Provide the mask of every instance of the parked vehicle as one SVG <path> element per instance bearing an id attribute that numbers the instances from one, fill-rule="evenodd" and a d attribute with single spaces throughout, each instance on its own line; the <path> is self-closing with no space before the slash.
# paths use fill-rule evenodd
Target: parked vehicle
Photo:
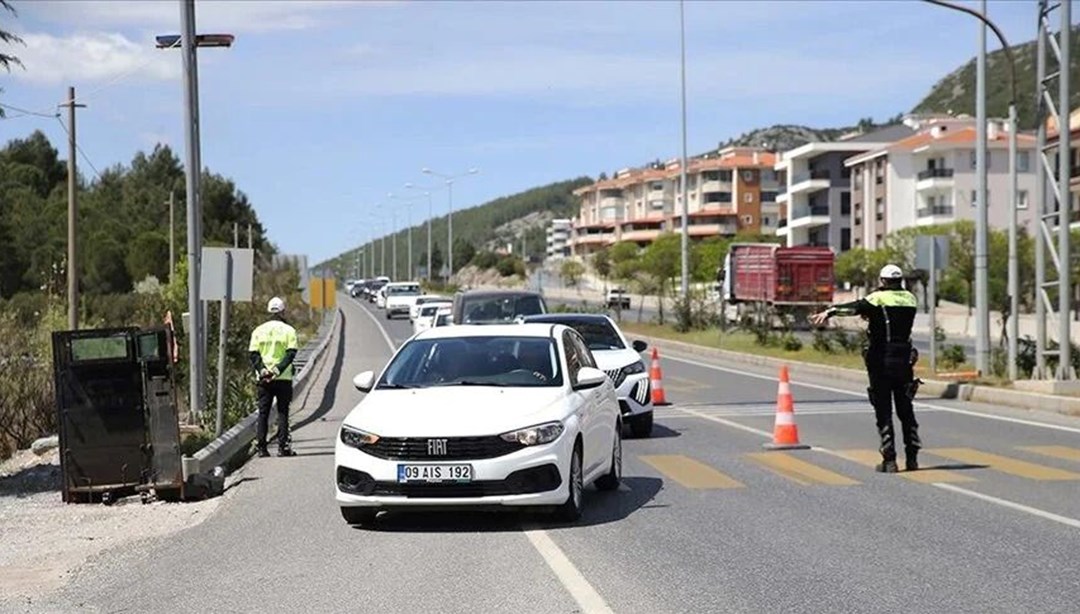
<path id="1" fill-rule="evenodd" d="M 631 307 L 631 298 L 627 291 L 621 287 L 613 287 L 608 290 L 606 298 L 606 304 L 609 309 L 618 309 L 629 310 Z"/>
<path id="2" fill-rule="evenodd" d="M 645 342 L 638 340 L 629 342 L 616 323 L 609 316 L 599 314 L 560 313 L 524 317 L 524 323 L 544 323 L 561 324 L 571 327 L 581 335 L 597 362 L 598 367 L 604 370 L 615 386 L 624 423 L 629 426 L 634 437 L 650 437 L 653 427 L 653 406 L 651 398 L 651 387 L 647 367 L 639 354 L 649 348 Z"/>
<path id="3" fill-rule="evenodd" d="M 566 326 L 546 324 L 438 327 L 423 332 L 404 343 L 378 377 L 371 370 L 355 376 L 354 385 L 367 395 L 343 420 L 334 450 L 336 499 L 346 523 L 364 525 L 374 522 L 379 511 L 397 508 L 496 507 L 540 506 L 551 509 L 564 521 L 576 521 L 583 513 L 589 483 L 609 492 L 618 489 L 622 473 L 621 417 L 612 381 L 600 370 L 580 334 Z"/>
<path id="4" fill-rule="evenodd" d="M 835 288 L 834 275 L 835 254 L 829 247 L 784 247 L 774 244 L 732 244 L 717 277 L 723 285 L 722 298 L 726 306 L 725 317 L 740 319 L 747 317 L 771 318 L 778 317 L 793 318 L 796 324 L 807 322 L 808 315 L 832 303 Z"/>
<path id="5" fill-rule="evenodd" d="M 473 290 L 455 294 L 453 306 L 453 324 L 491 324 L 512 322 L 520 316 L 543 314 L 548 312 L 546 303 L 540 293 L 518 290 Z"/>

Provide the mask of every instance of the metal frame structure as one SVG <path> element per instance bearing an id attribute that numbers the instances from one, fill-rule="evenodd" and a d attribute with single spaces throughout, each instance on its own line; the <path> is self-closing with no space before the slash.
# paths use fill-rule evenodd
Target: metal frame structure
<path id="1" fill-rule="evenodd" d="M 1036 184 L 1036 201 L 1041 210 L 1035 235 L 1036 263 L 1036 364 L 1032 378 L 1066 380 L 1076 378 L 1071 366 L 1070 303 L 1070 223 L 1071 217 L 1070 170 L 1070 81 L 1071 9 L 1069 1 L 1051 3 L 1047 0 L 1039 0 L 1037 51 L 1037 151 L 1036 172 L 1039 179 Z M 1058 288 L 1058 350 L 1048 348 L 1047 327 L 1048 315 L 1053 311 L 1049 288 Z M 1058 128 L 1057 163 L 1048 156 L 1049 150 L 1056 148 L 1046 146 L 1048 118 L 1054 119 Z M 1050 17 L 1055 10 L 1060 12 L 1060 30 L 1056 38 L 1052 31 Z M 1057 369 L 1052 374 L 1048 372 L 1047 359 L 1051 357 L 1058 357 Z M 1048 48 L 1056 62 L 1057 71 L 1048 73 Z M 1057 79 L 1058 101 L 1055 105 L 1051 91 L 1051 83 Z M 1053 245 L 1053 233 L 1057 231 L 1057 249 Z M 1056 279 L 1048 280 L 1048 275 L 1056 271 Z M 1051 198 L 1046 197 L 1047 185 L 1051 192 Z"/>

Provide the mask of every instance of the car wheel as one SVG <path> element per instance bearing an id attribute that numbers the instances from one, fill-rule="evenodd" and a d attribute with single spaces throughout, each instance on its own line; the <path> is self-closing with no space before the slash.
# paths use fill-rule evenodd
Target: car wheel
<path id="1" fill-rule="evenodd" d="M 385 315 L 386 319 L 388 320 L 392 319 L 391 313 L 388 310 Z"/>
<path id="2" fill-rule="evenodd" d="M 582 465 L 582 448 L 579 442 L 574 447 L 570 463 L 570 472 L 568 482 L 568 496 L 566 502 L 557 508 L 555 515 L 558 520 L 566 522 L 575 522 L 581 517 L 584 507 L 584 479 Z"/>
<path id="3" fill-rule="evenodd" d="M 617 423 L 615 429 L 611 465 L 608 473 L 597 479 L 596 484 L 597 488 L 602 491 L 613 491 L 617 489 L 621 483 L 622 471 L 622 427 L 621 423 Z"/>
<path id="4" fill-rule="evenodd" d="M 378 511 L 376 508 L 344 506 L 340 508 L 342 516 L 347 523 L 351 525 L 361 525 L 359 526 L 369 525 L 374 521 Z"/>
<path id="5" fill-rule="evenodd" d="M 653 412 L 649 411 L 632 417 L 630 422 L 631 432 L 635 438 L 645 438 L 650 437 L 653 429 Z"/>

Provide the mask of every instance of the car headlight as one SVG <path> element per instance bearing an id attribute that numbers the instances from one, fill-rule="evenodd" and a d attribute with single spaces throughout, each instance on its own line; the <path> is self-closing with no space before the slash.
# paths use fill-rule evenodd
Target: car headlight
<path id="1" fill-rule="evenodd" d="M 644 362 L 639 360 L 626 366 L 624 366 L 621 370 L 624 376 L 626 376 L 643 373 L 647 370 L 646 369 Z"/>
<path id="2" fill-rule="evenodd" d="M 554 441 L 560 436 L 564 429 L 564 425 L 560 422 L 550 422 L 502 434 L 500 436 L 504 441 L 520 443 L 521 445 L 529 446 L 549 443 Z"/>
<path id="3" fill-rule="evenodd" d="M 374 444 L 379 440 L 379 436 L 357 429 L 343 425 L 340 432 L 340 439 L 345 445 L 359 449 Z"/>

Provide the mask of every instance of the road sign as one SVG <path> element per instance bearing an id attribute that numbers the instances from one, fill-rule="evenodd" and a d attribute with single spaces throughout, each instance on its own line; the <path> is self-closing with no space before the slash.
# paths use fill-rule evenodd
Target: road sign
<path id="1" fill-rule="evenodd" d="M 202 299 L 207 301 L 226 300 L 229 271 L 229 261 L 232 264 L 230 301 L 253 301 L 253 280 L 254 250 L 249 248 L 233 248 L 203 247 L 202 252 L 201 285 Z M 227 257 L 227 253 L 231 254 L 231 258 Z"/>
<path id="2" fill-rule="evenodd" d="M 310 279 L 309 294 L 310 298 L 310 306 L 315 309 L 333 309 L 336 305 L 336 280 L 332 277 L 322 277 L 312 276 Z"/>
<path id="3" fill-rule="evenodd" d="M 923 235 L 916 237 L 916 256 L 915 265 L 917 269 L 929 271 L 932 263 L 939 271 L 949 267 L 949 237 L 942 235 Z M 935 246 L 931 260 L 931 245 Z"/>

